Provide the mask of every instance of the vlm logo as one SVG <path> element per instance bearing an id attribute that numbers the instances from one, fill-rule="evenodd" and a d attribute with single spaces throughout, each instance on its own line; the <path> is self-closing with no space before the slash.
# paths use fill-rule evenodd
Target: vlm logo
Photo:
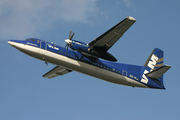
<path id="1" fill-rule="evenodd" d="M 146 84 L 148 83 L 148 79 L 145 74 L 146 74 L 153 70 L 158 60 L 158 57 L 157 56 L 153 54 L 151 57 L 151 59 L 149 61 L 147 66 L 151 69 L 149 70 L 151 71 L 145 70 L 142 76 L 141 82 L 142 82 Z"/>
<path id="2" fill-rule="evenodd" d="M 48 47 L 56 50 L 58 50 L 60 49 L 56 47 L 49 44 L 48 43 Z"/>
<path id="3" fill-rule="evenodd" d="M 147 66 L 150 68 L 152 69 L 150 70 L 151 72 L 154 68 L 158 60 L 158 57 L 153 54 L 150 61 L 149 62 Z"/>

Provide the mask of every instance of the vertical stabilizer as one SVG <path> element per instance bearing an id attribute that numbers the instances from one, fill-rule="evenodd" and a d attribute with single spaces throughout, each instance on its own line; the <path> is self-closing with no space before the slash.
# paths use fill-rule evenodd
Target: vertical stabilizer
<path id="1" fill-rule="evenodd" d="M 157 69 L 163 66 L 164 59 L 163 56 L 163 51 L 157 48 L 155 48 L 150 55 L 146 62 L 145 62 L 144 66 L 148 66 L 149 68 L 149 72 Z"/>
<path id="2" fill-rule="evenodd" d="M 151 78 L 151 80 L 152 80 L 158 85 L 160 86 L 155 88 L 159 88 L 166 89 L 164 88 L 163 79 L 163 74 L 171 67 L 167 65 L 163 65 L 164 61 L 163 51 L 161 49 L 155 48 L 152 52 L 147 60 L 144 65 L 144 69 L 141 69 L 144 71 L 142 71 L 143 73 L 141 81 L 142 82 L 147 84 L 149 81 L 147 77 Z M 151 84 L 152 86 L 152 83 Z"/>

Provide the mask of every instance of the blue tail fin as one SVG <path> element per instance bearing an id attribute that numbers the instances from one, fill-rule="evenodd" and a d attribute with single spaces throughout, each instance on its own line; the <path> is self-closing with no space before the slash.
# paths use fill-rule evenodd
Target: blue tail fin
<path id="1" fill-rule="evenodd" d="M 163 74 L 171 67 L 167 65 L 163 65 L 164 61 L 163 51 L 157 48 L 155 48 L 152 52 L 149 57 L 145 63 L 143 68 L 142 69 L 142 77 L 141 82 L 146 83 L 144 84 L 148 84 L 149 82 L 149 86 L 155 88 L 166 89 L 164 88 L 163 79 Z M 150 79 L 154 81 L 155 82 L 150 82 L 148 78 L 146 77 L 152 78 Z M 154 84 L 155 83 L 157 84 Z"/>
<path id="2" fill-rule="evenodd" d="M 163 51 L 157 48 L 155 48 L 152 52 L 144 65 L 146 68 L 145 72 L 146 71 L 145 73 L 144 71 L 144 75 L 150 78 L 159 85 L 161 86 L 165 86 L 163 84 L 163 74 L 171 67 L 167 65 L 164 65 L 163 67 L 164 59 Z"/>
<path id="3" fill-rule="evenodd" d="M 164 60 L 163 55 L 163 51 L 157 48 L 155 48 L 152 52 L 144 65 L 144 66 L 148 66 L 149 68 L 148 72 L 149 71 L 150 72 L 159 68 L 163 66 Z"/>

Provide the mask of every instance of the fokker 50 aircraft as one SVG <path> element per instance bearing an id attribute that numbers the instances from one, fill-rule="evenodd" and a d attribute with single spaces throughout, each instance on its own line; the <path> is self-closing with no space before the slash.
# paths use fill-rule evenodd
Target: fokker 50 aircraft
<path id="1" fill-rule="evenodd" d="M 51 70 L 42 76 L 49 79 L 57 76 L 66 74 L 75 71 L 89 75 L 106 81 L 118 84 L 135 87 L 152 88 L 161 89 L 165 89 L 163 82 L 163 74 L 171 67 L 167 65 L 163 65 L 163 61 L 164 59 L 163 55 L 163 51 L 157 48 L 154 49 L 145 63 L 144 66 L 131 65 L 127 64 L 117 63 L 117 59 L 114 56 L 107 52 L 123 35 L 137 20 L 129 16 L 103 34 L 98 37 L 94 40 L 87 44 L 88 43 L 81 42 L 73 39 L 74 33 L 71 36 L 71 30 L 69 35 L 69 39 L 65 39 L 66 45 L 65 47 L 62 47 L 49 42 L 44 41 L 39 39 L 31 38 L 27 39 L 23 41 L 19 40 L 9 40 L 8 42 L 9 44 L 22 52 L 31 56 L 49 63 L 57 65 Z M 70 47 L 72 49 L 67 49 Z"/>

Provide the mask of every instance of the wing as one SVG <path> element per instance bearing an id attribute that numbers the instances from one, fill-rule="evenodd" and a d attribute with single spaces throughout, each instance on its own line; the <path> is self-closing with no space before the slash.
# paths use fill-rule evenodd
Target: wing
<path id="1" fill-rule="evenodd" d="M 136 21 L 136 19 L 133 19 L 135 18 L 129 16 L 129 17 L 126 18 L 122 21 L 113 27 L 97 38 L 91 42 L 90 41 L 89 46 L 93 48 L 95 50 L 105 52 L 109 50 L 121 37 Z"/>
<path id="2" fill-rule="evenodd" d="M 43 77 L 51 79 L 52 78 L 57 76 L 66 74 L 67 73 L 71 72 L 73 71 L 66 68 L 64 68 L 60 66 L 57 66 L 55 67 L 51 70 L 45 74 L 44 73 Z"/>

